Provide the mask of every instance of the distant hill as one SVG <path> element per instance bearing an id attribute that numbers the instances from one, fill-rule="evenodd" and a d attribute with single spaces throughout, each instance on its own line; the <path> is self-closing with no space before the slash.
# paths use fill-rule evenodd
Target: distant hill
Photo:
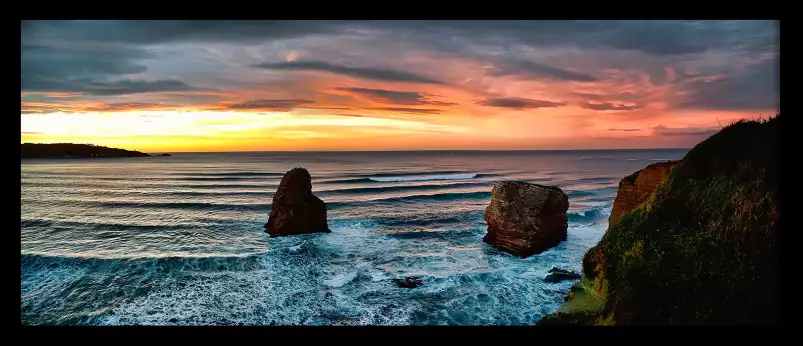
<path id="1" fill-rule="evenodd" d="M 80 158 L 97 157 L 147 157 L 151 155 L 142 152 L 87 144 L 58 143 L 54 144 L 43 144 L 23 143 L 21 146 L 21 158 L 51 158 L 74 157 Z"/>

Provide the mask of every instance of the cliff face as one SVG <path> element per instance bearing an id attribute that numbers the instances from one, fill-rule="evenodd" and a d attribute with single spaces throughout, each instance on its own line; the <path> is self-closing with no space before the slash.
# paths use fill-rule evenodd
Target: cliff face
<path id="1" fill-rule="evenodd" d="M 611 214 L 609 218 L 609 229 L 625 214 L 648 199 L 648 198 L 659 186 L 665 182 L 671 170 L 677 163 L 677 161 L 668 161 L 650 165 L 621 180 L 619 184 L 617 195 L 612 208 Z"/>
<path id="2" fill-rule="evenodd" d="M 522 257 L 527 257 L 555 246 L 561 241 L 566 240 L 568 221 L 566 213 L 568 206 L 568 197 L 560 188 L 523 182 L 505 181 L 495 184 L 492 193 L 492 199 L 484 214 L 485 219 L 488 225 L 488 234 L 482 239 L 487 243 L 509 253 Z"/>
<path id="3" fill-rule="evenodd" d="M 677 164 L 668 177 L 645 202 L 616 219 L 597 245 L 589 250 L 584 257 L 582 278 L 570 291 L 567 301 L 558 311 L 543 318 L 538 325 L 567 324 L 612 325 L 724 324 L 770 324 L 778 322 L 778 237 L 780 230 L 778 151 L 779 125 L 777 116 L 767 121 L 742 121 L 729 126 L 697 145 Z"/>

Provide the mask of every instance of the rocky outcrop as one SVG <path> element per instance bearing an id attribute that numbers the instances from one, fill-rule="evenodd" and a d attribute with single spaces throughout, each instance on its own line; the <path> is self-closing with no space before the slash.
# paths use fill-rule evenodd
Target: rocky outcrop
<path id="1" fill-rule="evenodd" d="M 566 239 L 568 222 L 566 212 L 568 208 L 568 197 L 560 188 L 524 182 L 504 181 L 495 184 L 492 191 L 492 199 L 484 214 L 485 219 L 488 225 L 488 232 L 483 240 L 494 247 L 521 257 L 527 257 L 555 246 L 560 242 Z"/>
<path id="2" fill-rule="evenodd" d="M 620 181 L 616 198 L 614 202 L 609 220 L 609 228 L 613 227 L 623 215 L 648 199 L 651 194 L 666 180 L 672 168 L 676 166 L 678 161 L 668 161 L 649 165 L 643 169 L 636 172 Z"/>
<path id="3" fill-rule="evenodd" d="M 416 287 L 424 285 L 424 283 L 420 278 L 414 277 L 406 277 L 408 278 L 398 279 L 391 279 L 391 281 L 395 283 L 398 287 L 405 288 L 416 288 Z"/>
<path id="4" fill-rule="evenodd" d="M 311 187 L 311 176 L 305 168 L 294 168 L 284 175 L 276 192 L 273 197 L 272 207 L 267 224 L 265 225 L 266 231 L 271 237 L 320 232 L 330 232 L 327 223 L 327 214 L 325 202 L 312 194 Z"/>
<path id="5" fill-rule="evenodd" d="M 581 278 L 581 275 L 574 272 L 554 267 L 548 272 L 550 273 L 545 279 L 546 282 L 555 283 L 567 280 L 577 280 Z"/>
<path id="6" fill-rule="evenodd" d="M 672 173 L 645 201 L 615 220 L 599 242 L 584 255 L 581 279 L 571 290 L 563 307 L 541 319 L 538 325 L 723 325 L 776 324 L 780 322 L 779 275 L 779 235 L 781 231 L 779 197 L 779 121 L 777 117 L 762 121 L 740 121 L 728 126 L 697 145 L 673 168 Z M 648 181 L 658 181 L 666 170 L 664 166 L 658 173 L 643 175 L 646 169 L 627 179 L 635 186 L 644 175 Z"/>

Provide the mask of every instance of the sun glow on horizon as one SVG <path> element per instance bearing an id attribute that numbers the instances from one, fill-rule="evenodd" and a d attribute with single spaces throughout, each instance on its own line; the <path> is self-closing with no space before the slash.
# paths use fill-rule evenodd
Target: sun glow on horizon
<path id="1" fill-rule="evenodd" d="M 609 21 L 558 21 L 328 22 L 306 21 L 303 28 L 294 22 L 244 22 L 209 21 L 200 26 L 184 21 L 165 21 L 164 28 L 131 21 L 23 21 L 21 49 L 21 140 L 39 143 L 72 142 L 96 144 L 145 151 L 381 150 L 469 149 L 476 150 L 637 148 L 690 147 L 731 121 L 774 113 L 779 104 L 777 29 L 772 21 L 643 22 Z"/>

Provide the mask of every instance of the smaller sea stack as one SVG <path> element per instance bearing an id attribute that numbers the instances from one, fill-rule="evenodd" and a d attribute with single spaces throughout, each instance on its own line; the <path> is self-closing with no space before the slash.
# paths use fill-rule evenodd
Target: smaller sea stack
<path id="1" fill-rule="evenodd" d="M 678 161 L 667 161 L 652 164 L 622 179 L 619 184 L 618 190 L 609 219 L 609 230 L 615 225 L 621 217 L 648 199 L 649 196 L 668 178 L 669 174 Z"/>
<path id="2" fill-rule="evenodd" d="M 331 232 L 328 227 L 326 205 L 322 200 L 312 194 L 311 183 L 311 176 L 305 168 L 294 168 L 284 175 L 276 192 L 273 197 L 272 208 L 265 228 L 270 237 L 283 236 L 308 233 Z"/>
<path id="3" fill-rule="evenodd" d="M 560 188 L 524 182 L 505 181 L 496 183 L 492 191 L 492 199 L 484 214 L 485 219 L 488 225 L 488 232 L 483 241 L 497 248 L 521 257 L 527 257 L 531 255 L 540 253 L 556 245 L 567 238 L 568 219 L 566 213 L 568 206 L 568 197 Z"/>

